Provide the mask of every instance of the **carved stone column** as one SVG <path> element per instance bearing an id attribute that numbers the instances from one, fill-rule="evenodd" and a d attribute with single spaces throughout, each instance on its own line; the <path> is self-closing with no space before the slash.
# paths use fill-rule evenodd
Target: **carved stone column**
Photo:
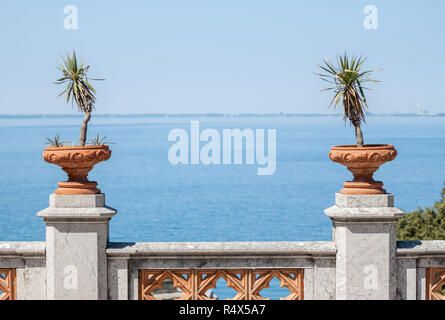
<path id="1" fill-rule="evenodd" d="M 105 194 L 85 195 L 59 195 L 51 194 L 50 199 L 50 206 L 36 214 L 43 218 L 46 224 L 46 247 L 47 299 L 67 299 L 71 300 L 87 299 L 98 300 L 107 299 L 107 261 L 106 250 L 109 232 L 109 220 L 115 215 L 116 210 L 105 206 Z"/>
<path id="2" fill-rule="evenodd" d="M 332 219 L 334 231 L 334 240 L 337 248 L 336 263 L 336 299 L 341 300 L 365 299 L 390 300 L 396 298 L 396 228 L 398 219 L 403 216 L 404 212 L 394 207 L 394 198 L 392 194 L 372 195 L 346 195 L 337 193 L 335 205 L 325 210 L 326 214 Z"/>

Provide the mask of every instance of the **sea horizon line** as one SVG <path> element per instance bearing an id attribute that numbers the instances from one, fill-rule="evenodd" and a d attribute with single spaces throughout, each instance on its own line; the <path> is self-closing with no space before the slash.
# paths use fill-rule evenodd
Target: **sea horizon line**
<path id="1" fill-rule="evenodd" d="M 238 114 L 222 113 L 148 113 L 144 114 L 136 113 L 125 114 L 105 113 L 95 113 L 94 117 L 174 117 L 251 117 L 339 117 L 343 115 L 335 113 L 242 113 Z M 83 115 L 79 113 L 80 114 L 0 114 L 0 118 L 72 118 L 83 117 Z M 445 116 L 445 113 L 373 113 L 367 112 L 366 116 L 387 117 L 441 117 Z"/>

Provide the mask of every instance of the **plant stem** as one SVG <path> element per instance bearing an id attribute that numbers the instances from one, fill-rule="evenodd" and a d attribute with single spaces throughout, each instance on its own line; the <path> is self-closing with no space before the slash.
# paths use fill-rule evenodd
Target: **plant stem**
<path id="1" fill-rule="evenodd" d="M 364 146 L 364 141 L 362 132 L 359 122 L 358 124 L 354 124 L 355 129 L 355 133 L 357 141 L 357 147 L 359 148 L 363 148 Z"/>
<path id="2" fill-rule="evenodd" d="M 80 130 L 79 141 L 79 145 L 81 146 L 85 146 L 87 131 L 88 123 L 91 117 L 91 113 L 89 112 L 85 112 L 85 114 Z"/>

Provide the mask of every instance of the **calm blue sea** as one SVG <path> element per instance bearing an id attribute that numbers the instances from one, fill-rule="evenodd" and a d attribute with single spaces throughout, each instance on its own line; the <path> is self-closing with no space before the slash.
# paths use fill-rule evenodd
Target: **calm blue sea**
<path id="1" fill-rule="evenodd" d="M 135 117 L 97 116 L 92 119 L 89 136 L 93 136 L 97 133 L 108 136 L 113 152 L 111 159 L 96 166 L 90 175 L 90 180 L 96 180 L 107 197 L 107 204 L 120 211 L 111 221 L 110 241 L 264 241 L 331 240 L 331 223 L 322 210 L 334 204 L 334 194 L 342 187 L 342 182 L 352 176 L 343 166 L 331 162 L 327 155 L 331 146 L 354 143 L 353 129 L 336 116 L 292 117 Z M 60 168 L 43 162 L 42 155 L 46 137 L 58 134 L 65 140 L 77 142 L 80 117 L 50 117 L 42 118 L 0 117 L 0 240 L 45 240 L 44 222 L 35 215 L 37 211 L 48 206 L 48 196 L 56 187 L 57 182 L 66 178 Z M 395 161 L 382 165 L 375 178 L 383 180 L 386 190 L 395 194 L 396 207 L 409 211 L 421 206 L 429 206 L 439 199 L 445 176 L 445 117 L 382 117 L 370 116 L 364 128 L 365 143 L 392 143 L 400 153 Z M 167 139 L 170 130 L 181 127 L 190 132 L 190 120 L 199 120 L 201 129 L 214 128 L 221 132 L 226 128 L 277 129 L 277 166 L 275 174 L 270 176 L 258 176 L 256 165 L 171 165 L 168 160 L 168 150 L 173 143 Z"/>

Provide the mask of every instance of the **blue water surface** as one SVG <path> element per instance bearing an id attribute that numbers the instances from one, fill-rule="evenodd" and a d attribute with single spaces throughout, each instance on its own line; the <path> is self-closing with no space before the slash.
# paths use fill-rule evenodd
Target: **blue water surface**
<path id="1" fill-rule="evenodd" d="M 110 222 L 110 241 L 258 241 L 331 240 L 331 223 L 322 210 L 334 204 L 334 195 L 342 186 L 342 182 L 352 177 L 345 167 L 331 162 L 327 155 L 331 146 L 354 143 L 353 129 L 348 125 L 344 125 L 340 117 L 255 117 L 141 117 L 95 116 L 92 120 L 89 132 L 90 137 L 98 133 L 117 144 L 110 145 L 113 151 L 111 159 L 96 166 L 90 175 L 90 180 L 96 180 L 107 198 L 107 204 L 120 212 Z M 64 140 L 76 142 L 81 116 L 75 117 L 20 118 L 14 117 L 0 118 L 0 241 L 45 240 L 44 222 L 35 213 L 48 206 L 48 197 L 54 190 L 58 181 L 65 180 L 65 173 L 58 167 L 45 163 L 42 158 L 45 139 L 58 133 Z M 395 195 L 395 206 L 410 211 L 420 206 L 429 206 L 439 199 L 445 176 L 443 161 L 445 154 L 445 117 L 382 117 L 370 116 L 364 128 L 365 143 L 389 143 L 395 145 L 399 153 L 395 161 L 383 165 L 374 177 L 384 182 L 387 190 Z M 257 165 L 172 165 L 168 160 L 168 150 L 174 144 L 166 139 L 173 128 L 183 128 L 190 132 L 190 120 L 199 120 L 201 129 L 214 128 L 221 133 L 224 128 L 277 129 L 277 165 L 275 174 L 268 176 L 257 175 Z"/>

